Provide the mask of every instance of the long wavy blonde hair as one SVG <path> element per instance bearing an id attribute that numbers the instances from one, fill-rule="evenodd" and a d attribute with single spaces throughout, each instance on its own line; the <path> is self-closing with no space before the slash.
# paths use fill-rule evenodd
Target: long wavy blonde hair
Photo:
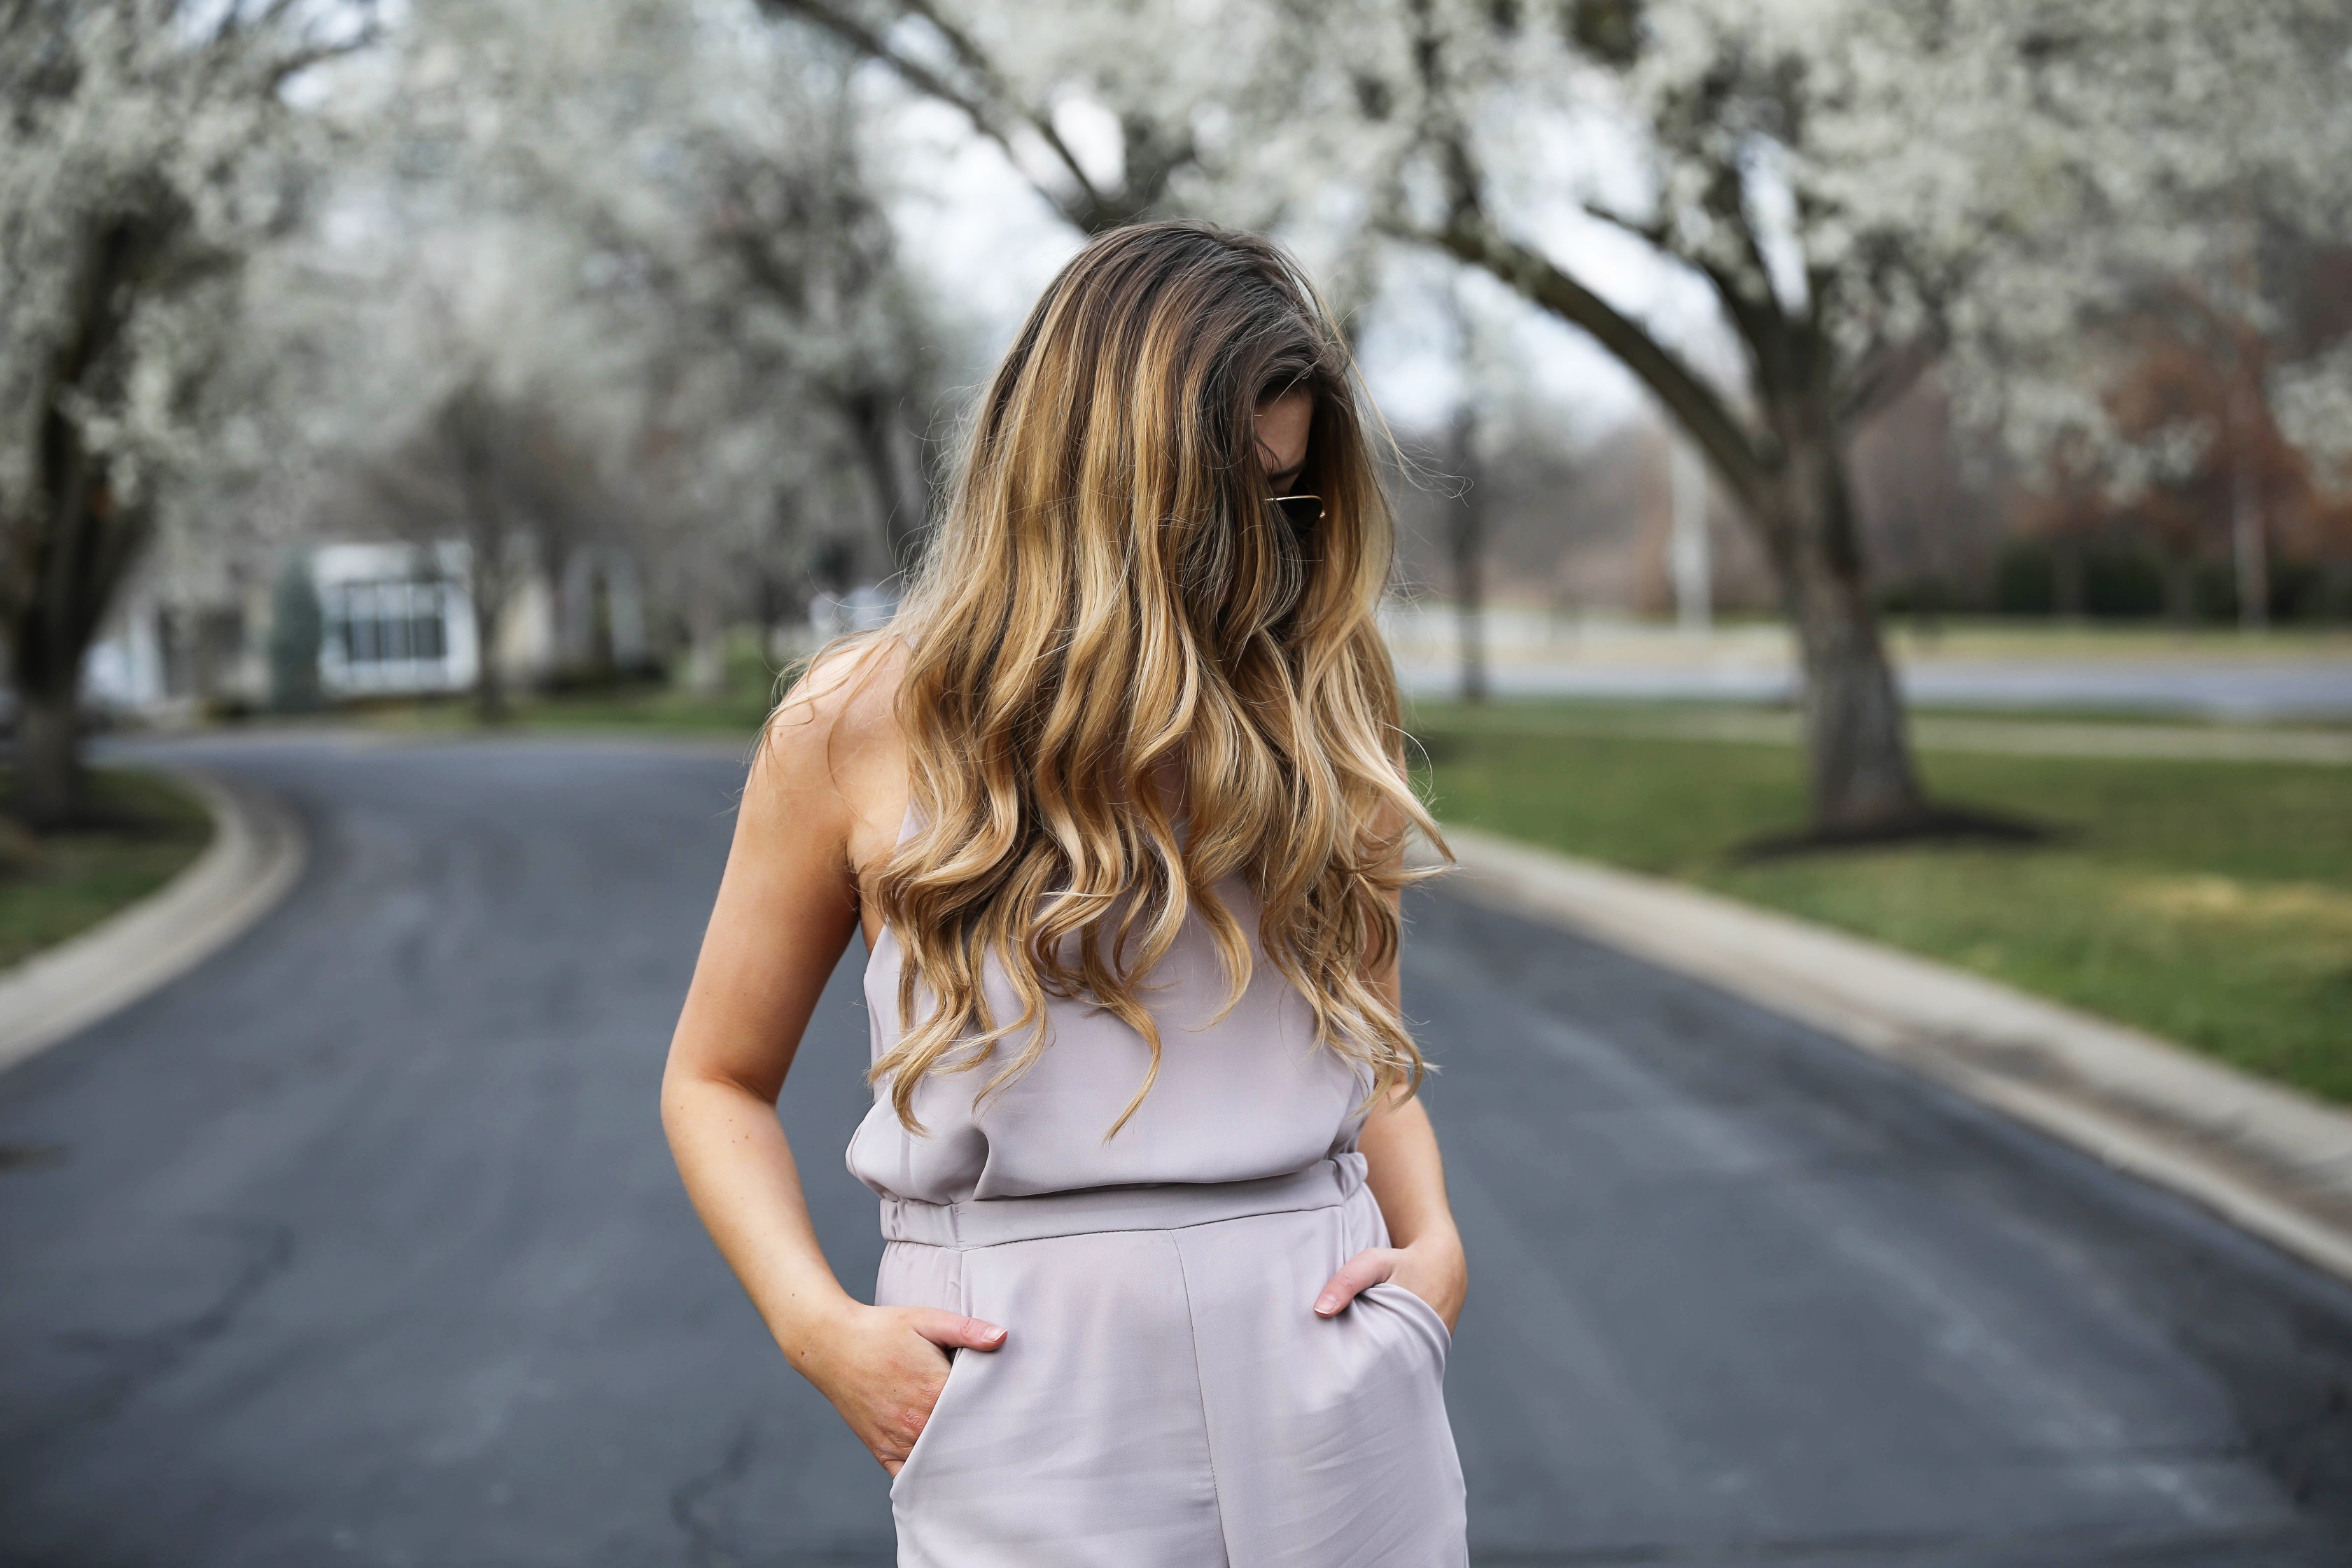
<path id="1" fill-rule="evenodd" d="M 1296 261 L 1265 239 L 1195 224 L 1150 223 L 1112 231 L 1089 243 L 1045 289 L 989 384 L 966 432 L 951 498 L 894 622 L 867 639 L 908 647 L 896 701 L 921 826 L 876 873 L 877 900 L 905 956 L 898 994 L 903 1037 L 869 1069 L 911 1131 L 915 1088 L 928 1073 L 973 1071 L 1024 1029 L 1031 1038 L 975 1095 L 976 1105 L 1028 1069 L 1050 1044 L 1046 997 L 1086 995 L 1150 1043 L 1150 1068 L 1106 1142 L 1141 1107 L 1161 1068 L 1161 1030 L 1138 990 L 1196 908 L 1217 948 L 1230 988 L 1217 1018 L 1241 1001 L 1254 970 L 1248 937 L 1214 887 L 1237 873 L 1259 904 L 1259 948 L 1313 1008 L 1317 1043 L 1369 1067 L 1374 1100 L 1430 1070 L 1403 1021 L 1367 978 L 1397 953 L 1400 921 L 1387 896 L 1437 871 L 1406 866 L 1403 841 L 1414 826 L 1453 858 L 1403 772 L 1397 682 L 1374 613 L 1392 566 L 1392 522 L 1371 445 L 1377 426 L 1329 313 Z M 1322 521 L 1300 531 L 1270 504 L 1254 424 L 1260 405 L 1296 387 L 1315 398 L 1302 489 L 1323 498 Z M 982 981 L 992 958 L 1023 1004 L 1018 1018 L 994 1019 Z M 1183 838 L 1156 784 L 1163 767 L 1181 776 Z M 919 984 L 934 1001 L 919 1022 Z"/>

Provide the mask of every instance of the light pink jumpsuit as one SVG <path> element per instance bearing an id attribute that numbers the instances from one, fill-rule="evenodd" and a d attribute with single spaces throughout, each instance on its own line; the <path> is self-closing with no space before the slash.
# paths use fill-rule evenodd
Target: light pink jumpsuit
<path id="1" fill-rule="evenodd" d="M 1252 895 L 1237 877 L 1217 889 L 1248 934 L 1255 969 L 1244 997 L 1222 1021 L 1202 1028 L 1225 994 L 1224 972 L 1197 911 L 1147 984 L 1165 1048 L 1159 1082 L 1113 1142 L 1102 1138 L 1142 1082 L 1150 1050 L 1139 1034 L 1081 999 L 1050 999 L 1052 1043 L 1034 1068 L 974 1115 L 972 1097 L 996 1068 L 925 1078 L 915 1098 L 925 1137 L 901 1127 L 883 1086 L 846 1152 L 849 1170 L 879 1194 L 886 1247 L 877 1303 L 939 1307 L 1006 1326 L 1000 1350 L 955 1353 L 938 1405 L 890 1489 L 901 1568 L 1446 1568 L 1466 1563 L 1464 1481 L 1443 1398 L 1450 1335 L 1434 1309 L 1399 1285 L 1375 1285 L 1331 1320 L 1311 1311 L 1321 1286 L 1355 1252 L 1391 1243 L 1357 1149 L 1369 1073 L 1313 1041 L 1311 1013 L 1295 987 L 1262 960 Z M 898 1038 L 900 950 L 887 926 L 868 960 L 865 984 L 877 1057 Z M 1020 1012 L 1000 970 L 984 981 L 1000 1020 Z"/>

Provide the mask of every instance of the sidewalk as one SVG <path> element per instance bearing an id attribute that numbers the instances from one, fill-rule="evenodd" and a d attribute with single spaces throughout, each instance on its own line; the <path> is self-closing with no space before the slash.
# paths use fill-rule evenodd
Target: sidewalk
<path id="1" fill-rule="evenodd" d="M 2310 721 L 2340 723 L 2352 719 L 2352 638 L 2326 632 L 2281 632 L 2257 637 L 2141 628 L 2011 625 L 1979 620 L 1955 623 L 1932 638 L 1891 621 L 1886 629 L 1898 680 L 1912 705 L 1999 711 L 2098 710 L 2242 721 Z M 1688 633 L 1669 624 L 1610 616 L 1554 617 L 1529 610 L 1490 607 L 1486 617 L 1490 689 L 1503 697 L 1769 704 L 1793 701 L 1800 681 L 1788 628 L 1779 622 L 1738 621 Z M 1442 699 L 1458 689 L 1456 633 L 1448 606 L 1433 601 L 1381 612 L 1401 680 L 1412 694 Z"/>
<path id="2" fill-rule="evenodd" d="M 1916 713 L 1908 721 L 1919 751 L 2136 761 L 2276 763 L 2352 767 L 2352 731 L 2223 725 L 1988 718 Z M 1651 708 L 1559 710 L 1497 706 L 1465 719 L 1480 734 L 1610 736 L 1793 745 L 1801 739 L 1794 712 L 1716 708 L 1663 711 Z"/>
<path id="3" fill-rule="evenodd" d="M 2033 666 L 1980 661 L 1948 660 L 1897 667 L 1895 679 L 1912 706 L 2021 711 L 2095 710 L 2250 721 L 2352 720 L 2352 664 L 2326 661 L 2230 664 L 2162 660 L 2129 667 L 2086 662 Z M 1489 672 L 1489 689 L 1500 697 L 1782 704 L 1796 700 L 1800 679 L 1793 670 L 1746 664 L 1698 667 L 1607 665 L 1562 660 L 1495 663 Z M 1411 695 L 1443 698 L 1458 688 L 1458 672 L 1452 659 L 1423 658 L 1401 652 L 1396 662 L 1400 682 Z"/>
<path id="4" fill-rule="evenodd" d="M 216 824 L 212 842 L 191 866 L 162 889 L 68 942 L 0 973 L 0 1071 L 5 1071 L 184 974 L 247 930 L 291 889 L 304 864 L 306 849 L 299 824 L 282 805 L 261 792 L 198 773 L 173 769 L 173 773 L 204 798 Z"/>
<path id="5" fill-rule="evenodd" d="M 2191 1197 L 2251 1232 L 2341 1277 L 2352 1279 L 2352 1113 L 2123 1026 L 1877 943 L 1675 884 L 1586 862 L 1467 828 L 1445 828 L 1459 866 L 1439 884 L 1454 893 L 1559 926 L 1747 999 L 1927 1075 L 2134 1174 Z"/>

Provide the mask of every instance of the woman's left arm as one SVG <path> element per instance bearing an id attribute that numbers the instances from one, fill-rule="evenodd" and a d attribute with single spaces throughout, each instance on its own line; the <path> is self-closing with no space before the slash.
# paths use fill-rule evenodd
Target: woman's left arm
<path id="1" fill-rule="evenodd" d="M 1447 1200 L 1441 1152 L 1427 1110 L 1417 1097 L 1402 1100 L 1401 1089 L 1370 1114 L 1358 1143 L 1367 1161 L 1368 1183 L 1380 1206 L 1393 1246 L 1359 1252 L 1333 1276 L 1315 1302 L 1315 1310 L 1327 1318 L 1341 1310 L 1368 1285 L 1386 1281 L 1400 1285 L 1433 1306 L 1451 1331 L 1457 1323 L 1467 1289 L 1466 1258 Z M 1368 977 L 1392 1007 L 1401 1011 L 1400 954 L 1391 952 L 1386 965 Z M 1391 894 L 1391 905 L 1401 908 L 1401 894 Z"/>
<path id="2" fill-rule="evenodd" d="M 1395 1246 L 1364 1250 L 1347 1262 L 1326 1286 L 1314 1310 L 1327 1317 L 1341 1310 L 1365 1286 L 1384 1280 L 1401 1286 L 1432 1305 L 1451 1331 L 1458 1321 L 1467 1289 L 1466 1258 L 1446 1198 L 1439 1145 L 1425 1109 L 1417 1099 L 1373 1111 L 1358 1145 L 1367 1157 L 1368 1179 Z"/>

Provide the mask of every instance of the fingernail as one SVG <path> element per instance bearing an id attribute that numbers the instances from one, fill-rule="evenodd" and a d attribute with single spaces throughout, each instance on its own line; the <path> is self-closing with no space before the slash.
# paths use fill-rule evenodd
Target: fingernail
<path id="1" fill-rule="evenodd" d="M 1326 1293 L 1315 1302 L 1315 1310 L 1327 1315 L 1337 1310 L 1340 1304 L 1337 1295 Z"/>
<path id="2" fill-rule="evenodd" d="M 986 1340 L 992 1342 L 1002 1340 L 1005 1335 L 1007 1331 L 1003 1326 L 994 1326 L 988 1330 L 982 1337 Z"/>

